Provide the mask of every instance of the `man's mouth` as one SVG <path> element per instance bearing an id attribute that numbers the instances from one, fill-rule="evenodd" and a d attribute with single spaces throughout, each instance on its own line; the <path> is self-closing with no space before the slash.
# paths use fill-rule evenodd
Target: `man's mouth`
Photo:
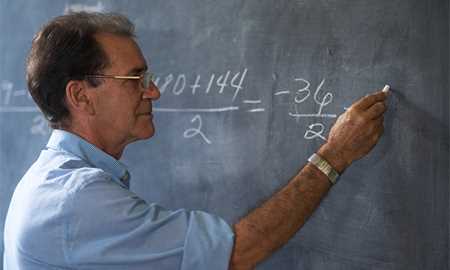
<path id="1" fill-rule="evenodd" d="M 152 112 L 150 111 L 148 112 L 144 112 L 136 114 L 139 116 L 143 116 L 147 115 L 148 116 L 152 115 Z"/>

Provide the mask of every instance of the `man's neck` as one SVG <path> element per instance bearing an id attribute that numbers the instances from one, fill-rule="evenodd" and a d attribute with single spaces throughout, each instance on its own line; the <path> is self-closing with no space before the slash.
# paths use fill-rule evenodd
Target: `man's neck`
<path id="1" fill-rule="evenodd" d="M 104 152 L 118 160 L 119 160 L 122 155 L 123 151 L 126 145 L 114 142 L 99 133 L 91 131 L 90 129 L 82 129 L 71 126 L 63 128 L 62 129 L 77 135 L 95 146 Z"/>

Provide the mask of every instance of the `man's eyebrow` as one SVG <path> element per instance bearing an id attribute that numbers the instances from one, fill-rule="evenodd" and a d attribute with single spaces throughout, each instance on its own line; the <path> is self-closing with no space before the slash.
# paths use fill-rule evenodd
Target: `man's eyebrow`
<path id="1" fill-rule="evenodd" d="M 134 75 L 141 74 L 146 71 L 148 70 L 148 66 L 146 65 L 140 67 L 136 67 L 130 70 L 127 74 L 132 76 Z"/>

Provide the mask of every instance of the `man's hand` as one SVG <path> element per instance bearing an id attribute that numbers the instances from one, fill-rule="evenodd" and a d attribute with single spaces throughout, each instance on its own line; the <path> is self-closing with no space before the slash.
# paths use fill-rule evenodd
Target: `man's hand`
<path id="1" fill-rule="evenodd" d="M 356 102 L 344 113 L 340 115 L 330 132 L 327 143 L 319 149 L 318 154 L 328 161 L 338 172 L 342 172 L 347 167 L 354 161 L 359 159 L 368 154 L 378 141 L 382 134 L 384 129 L 383 121 L 385 112 L 387 107 L 385 102 L 389 92 L 380 91 L 364 97 Z"/>

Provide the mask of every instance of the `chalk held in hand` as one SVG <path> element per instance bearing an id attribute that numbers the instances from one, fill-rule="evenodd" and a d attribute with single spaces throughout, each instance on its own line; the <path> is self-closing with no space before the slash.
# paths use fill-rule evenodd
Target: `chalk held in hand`
<path id="1" fill-rule="evenodd" d="M 385 85 L 383 89 L 382 88 L 382 92 L 388 93 L 390 89 L 390 86 L 389 85 Z"/>

